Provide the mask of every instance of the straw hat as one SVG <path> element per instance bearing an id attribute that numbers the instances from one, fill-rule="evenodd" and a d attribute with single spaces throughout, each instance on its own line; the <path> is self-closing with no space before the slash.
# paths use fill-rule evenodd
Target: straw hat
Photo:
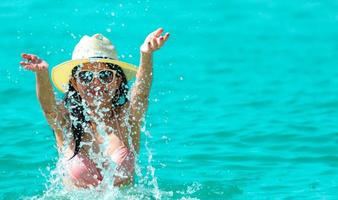
<path id="1" fill-rule="evenodd" d="M 58 65 L 53 68 L 51 73 L 52 81 L 58 90 L 65 92 L 68 85 L 71 74 L 72 69 L 76 66 L 84 63 L 93 62 L 97 62 L 110 63 L 115 64 L 120 66 L 126 76 L 127 80 L 129 80 L 135 77 L 137 70 L 136 66 L 128 63 L 117 60 L 117 54 L 114 45 L 105 37 L 101 34 L 96 34 L 90 37 L 87 35 L 83 36 L 74 49 L 72 56 L 72 60 L 67 61 Z"/>

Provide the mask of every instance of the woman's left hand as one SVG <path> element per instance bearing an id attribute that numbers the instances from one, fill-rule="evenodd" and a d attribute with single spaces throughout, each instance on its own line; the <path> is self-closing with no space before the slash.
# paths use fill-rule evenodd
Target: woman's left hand
<path id="1" fill-rule="evenodd" d="M 168 32 L 163 35 L 162 34 L 164 30 L 162 29 L 164 28 L 158 28 L 157 30 L 149 34 L 146 38 L 143 44 L 141 45 L 140 50 L 142 53 L 146 53 L 150 54 L 155 51 L 161 48 L 163 45 L 167 40 L 169 36 L 169 34 Z"/>

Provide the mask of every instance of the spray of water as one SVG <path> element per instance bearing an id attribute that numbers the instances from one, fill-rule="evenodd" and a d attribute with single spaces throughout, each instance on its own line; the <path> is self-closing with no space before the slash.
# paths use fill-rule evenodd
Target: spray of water
<path id="1" fill-rule="evenodd" d="M 70 183 L 67 171 L 67 167 L 69 164 L 69 157 L 61 152 L 57 159 L 55 169 L 48 168 L 49 174 L 44 174 L 46 181 L 45 190 L 41 196 L 30 197 L 30 199 L 118 199 L 160 199 L 171 194 L 160 191 L 155 173 L 155 169 L 152 165 L 153 154 L 149 146 L 148 140 L 151 136 L 150 132 L 146 129 L 146 122 L 144 118 L 140 133 L 145 136 L 145 149 L 147 153 L 147 165 L 145 173 L 139 165 L 137 153 L 132 143 L 132 128 L 128 120 L 130 116 L 129 108 L 125 111 L 123 121 L 127 131 L 127 138 L 129 149 L 136 155 L 135 168 L 135 181 L 134 185 L 124 187 L 120 188 L 113 185 L 116 175 L 116 165 L 106 154 L 109 148 L 109 142 L 108 131 L 120 137 L 120 133 L 113 127 L 107 125 L 104 120 L 108 113 L 112 112 L 112 117 L 118 116 L 113 109 L 102 106 L 103 99 L 98 95 L 93 98 L 95 109 L 92 111 L 84 101 L 78 102 L 84 109 L 84 116 L 87 121 L 93 121 L 97 126 L 95 130 L 85 124 L 81 124 L 84 128 L 84 132 L 88 134 L 92 139 L 100 137 L 102 142 L 98 146 L 99 151 L 94 151 L 96 143 L 92 140 L 86 141 L 81 141 L 81 148 L 89 147 L 88 154 L 91 160 L 95 162 L 100 170 L 103 178 L 99 185 L 87 188 L 77 188 Z M 64 149 L 69 148 L 74 139 L 69 129 L 62 127 L 64 138 Z M 76 123 L 84 123 L 77 120 L 70 117 Z M 61 128 L 61 123 L 57 125 Z M 109 95 L 114 96 L 111 92 Z M 69 109 L 75 108 L 70 106 Z M 90 114 L 95 112 L 95 115 Z"/>

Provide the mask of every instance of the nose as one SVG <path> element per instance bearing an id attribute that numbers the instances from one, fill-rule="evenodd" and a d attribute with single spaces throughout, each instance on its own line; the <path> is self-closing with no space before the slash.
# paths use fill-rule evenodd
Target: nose
<path id="1" fill-rule="evenodd" d="M 97 85 L 101 84 L 100 79 L 99 81 L 97 77 L 94 77 L 93 80 L 93 84 Z"/>

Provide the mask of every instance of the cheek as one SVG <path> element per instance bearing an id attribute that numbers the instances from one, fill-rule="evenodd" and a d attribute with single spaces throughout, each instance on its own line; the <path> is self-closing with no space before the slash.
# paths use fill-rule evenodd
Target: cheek
<path id="1" fill-rule="evenodd" d="M 120 85 L 120 83 L 118 82 L 113 82 L 115 83 L 111 83 L 105 86 L 103 90 L 104 94 L 105 97 L 112 98 L 116 93 Z"/>
<path id="2" fill-rule="evenodd" d="M 92 86 L 82 86 L 82 87 L 78 89 L 80 90 L 78 90 L 82 98 L 86 99 L 88 98 L 92 98 L 93 96 L 92 92 L 90 91 L 93 91 L 94 87 Z"/>
<path id="3" fill-rule="evenodd" d="M 116 91 L 117 90 L 113 88 L 111 89 L 106 88 L 104 91 L 104 96 L 111 98 L 115 95 Z"/>
<path id="4" fill-rule="evenodd" d="M 85 88 L 80 87 L 82 88 L 78 88 L 78 91 L 81 97 L 82 98 L 84 98 L 88 95 L 85 95 L 86 93 L 84 89 Z"/>
<path id="5" fill-rule="evenodd" d="M 121 81 L 119 80 L 117 81 L 115 81 L 107 85 L 107 87 L 109 90 L 113 90 L 113 91 L 119 88 L 121 84 Z"/>

